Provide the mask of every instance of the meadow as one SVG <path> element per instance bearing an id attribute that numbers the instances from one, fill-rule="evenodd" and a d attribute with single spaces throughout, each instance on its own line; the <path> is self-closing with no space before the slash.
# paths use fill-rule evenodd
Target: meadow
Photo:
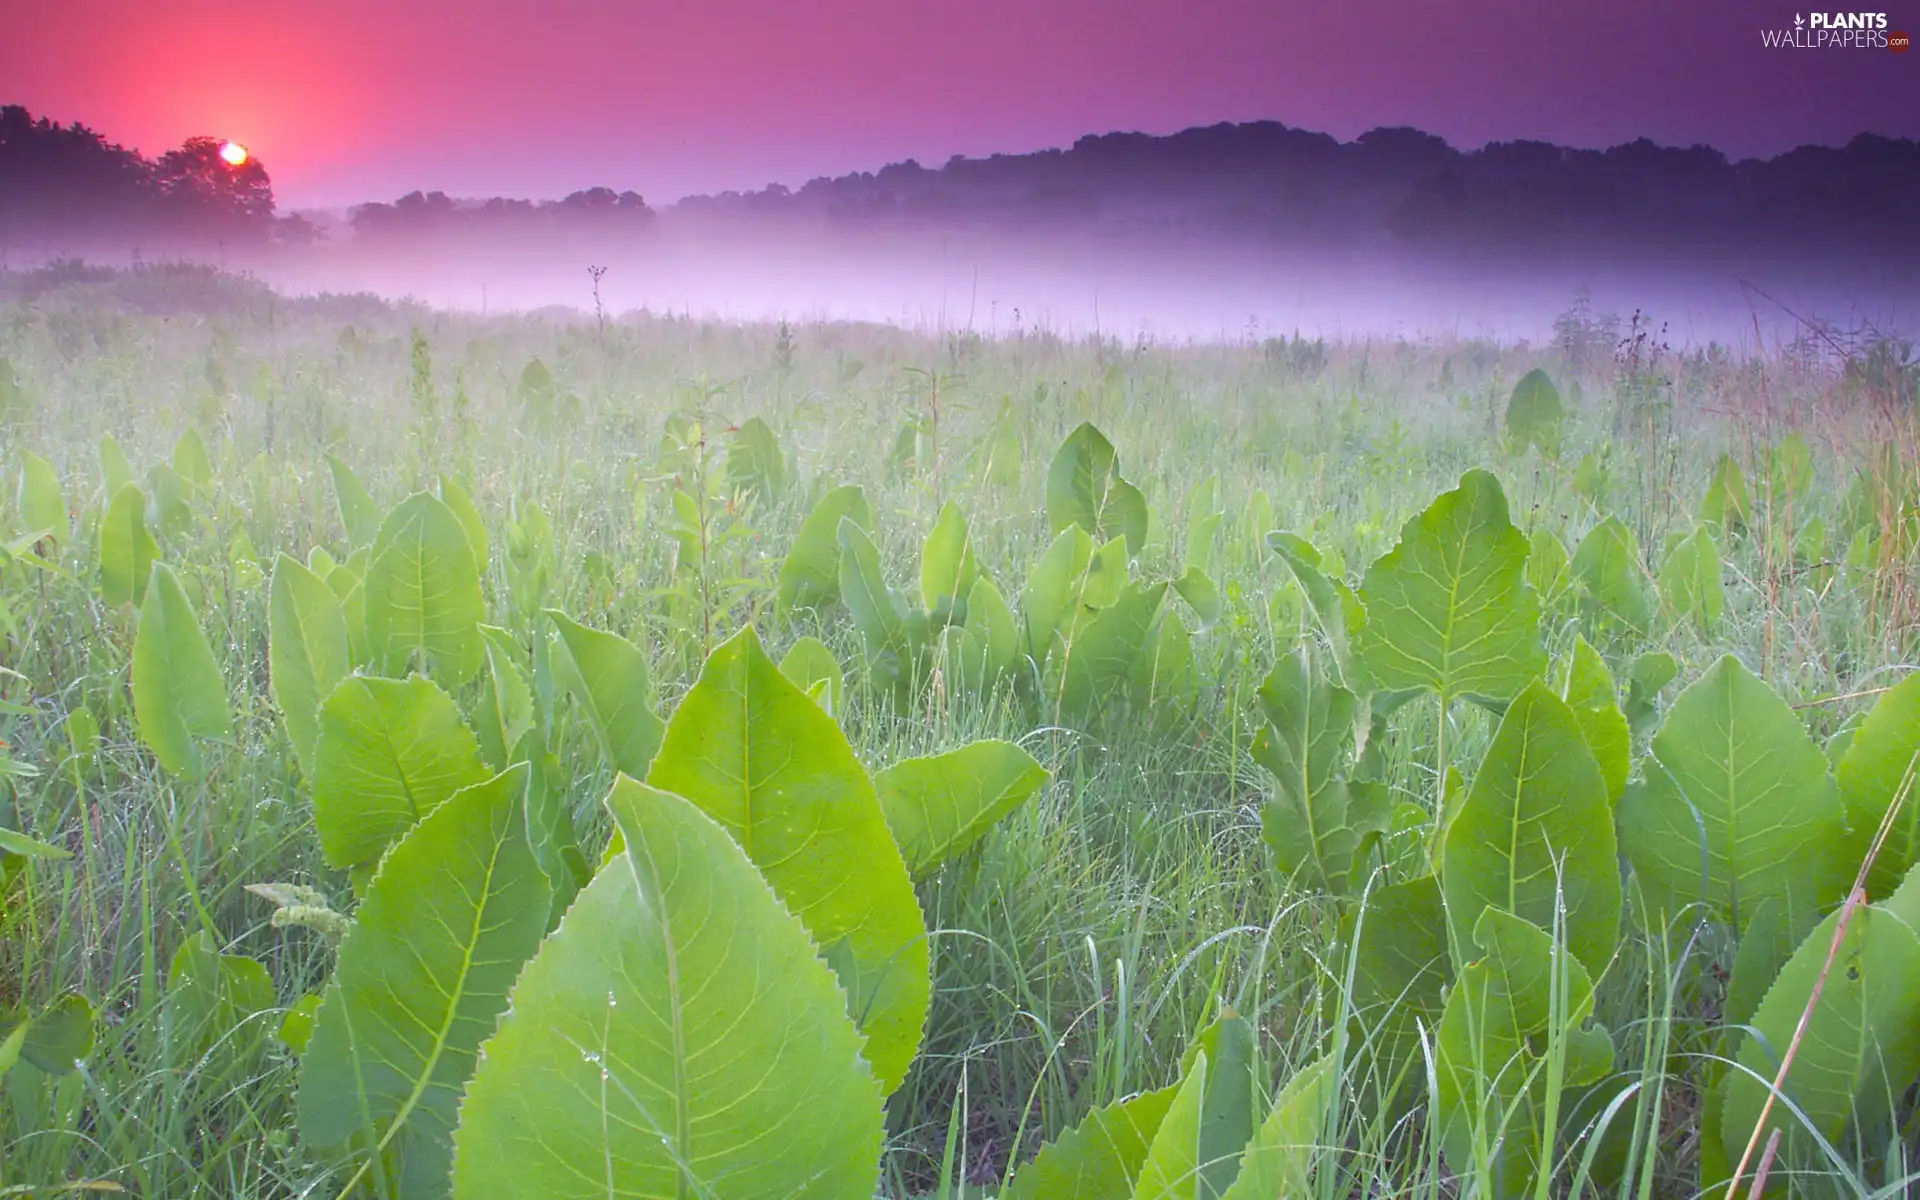
<path id="1" fill-rule="evenodd" d="M 1920 1169 L 1920 802 L 1920 368 L 1897 338 L 1821 326 L 1779 346 L 1670 346 L 1653 324 L 1570 307 L 1550 344 L 1276 337 L 1193 345 L 834 324 L 724 324 L 641 314 L 460 314 L 354 296 L 295 298 L 199 268 L 66 266 L 0 278 L 0 1196 L 122 1191 L 143 1197 L 874 1197 L 1138 1198 L 1905 1195 Z"/>

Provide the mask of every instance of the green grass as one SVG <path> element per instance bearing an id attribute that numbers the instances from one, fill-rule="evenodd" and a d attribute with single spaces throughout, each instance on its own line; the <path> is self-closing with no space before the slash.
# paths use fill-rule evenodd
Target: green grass
<path id="1" fill-rule="evenodd" d="M 1297 589 L 1261 542 L 1268 529 L 1300 531 L 1356 578 L 1411 516 L 1477 464 L 1498 471 L 1521 529 L 1550 529 L 1572 547 L 1598 516 L 1575 480 L 1583 455 L 1609 453 L 1613 477 L 1596 507 L 1631 526 L 1656 568 L 1669 535 L 1690 533 L 1716 459 L 1728 452 L 1762 490 L 1761 452 L 1795 430 L 1813 446 L 1816 481 L 1797 515 L 1728 542 L 1725 615 L 1711 633 L 1665 617 L 1653 642 L 1680 657 L 1682 685 L 1731 648 L 1828 735 L 1861 711 L 1920 654 L 1913 545 L 1891 535 L 1878 562 L 1807 540 L 1806 515 L 1837 527 L 1855 476 L 1888 452 L 1910 482 L 1916 465 L 1913 384 L 1792 357 L 1676 352 L 1633 370 L 1607 363 L 1578 378 L 1549 347 L 1372 340 L 1328 344 L 1322 364 L 1281 344 L 1161 346 L 1035 334 L 1000 341 L 857 325 L 799 326 L 785 352 L 778 329 L 631 316 L 609 324 L 443 313 L 352 298 L 294 300 L 194 272 L 0 277 L 0 344 L 23 388 L 0 422 L 0 533 L 23 533 L 12 490 L 27 450 L 52 460 L 81 523 L 44 567 L 0 566 L 2 751 L 40 774 L 0 782 L 0 824 L 69 849 L 71 860 L 15 864 L 0 941 L 0 1010 L 80 990 L 100 1007 L 94 1052 L 69 1076 L 15 1069 L 0 1090 L 0 1189 L 108 1179 L 141 1196 L 331 1196 L 345 1180 L 304 1151 L 294 1130 L 295 1056 L 277 1041 L 278 1011 L 205 1046 L 166 997 L 172 956 L 195 933 L 267 965 L 283 1009 L 324 983 L 332 946 L 312 929 L 275 928 L 248 883 L 304 881 L 350 904 L 348 879 L 322 865 L 301 778 L 267 689 L 266 573 L 276 552 L 347 551 L 324 455 L 347 461 L 386 508 L 445 473 L 466 483 L 491 532 L 485 584 L 497 612 L 528 615 L 545 604 L 632 638 L 651 655 L 659 712 L 670 713 L 711 645 L 753 621 L 777 659 L 798 635 L 817 633 L 849 668 L 845 729 L 869 767 L 995 735 L 1018 741 L 1054 772 L 1055 784 L 919 890 L 934 948 L 935 999 L 919 1064 L 891 1104 L 885 1178 L 896 1195 L 933 1189 L 945 1160 L 983 1187 L 1096 1106 L 1175 1079 L 1186 1042 L 1229 1001 L 1257 1023 L 1274 1079 L 1319 1054 L 1346 976 L 1332 903 L 1287 889 L 1265 866 L 1257 812 L 1270 784 L 1249 756 L 1254 689 L 1301 630 Z M 1157 516 L 1138 575 L 1177 574 L 1191 490 L 1217 474 L 1226 515 L 1215 562 L 1227 613 L 1194 641 L 1202 689 L 1194 716 L 1155 733 L 1037 728 L 1010 696 L 963 703 L 935 685 L 908 702 L 859 681 L 860 641 L 842 610 L 786 621 L 773 612 L 771 579 L 825 479 L 866 487 L 888 578 L 903 588 L 940 504 L 953 499 L 968 513 L 981 563 L 1011 598 L 1049 540 L 1041 505 L 1047 461 L 1080 420 L 1100 425 Z M 185 575 L 228 684 L 238 729 L 199 785 L 167 777 L 137 739 L 127 687 L 133 618 L 98 601 L 84 520 L 104 507 L 97 445 L 111 434 L 141 479 L 192 427 L 212 450 L 214 482 L 162 551 Z M 1732 953 L 1723 940 L 1678 927 L 1628 938 L 1598 1002 L 1648 1106 L 1625 1105 L 1626 1195 L 1691 1194 L 1700 1108 L 1682 1064 L 1701 1049 Z M 671 412 L 698 412 L 717 453 L 731 424 L 762 415 L 789 454 L 791 482 L 779 502 L 718 518 L 731 531 L 702 573 L 676 572 L 666 527 L 674 468 L 660 442 Z M 1353 1105 L 1321 1195 L 1452 1197 L 1462 1185 L 1440 1158 L 1422 1100 L 1400 1111 Z M 1559 461 L 1506 453 L 1499 423 L 1511 386 L 1536 365 L 1579 391 Z M 1429 698 L 1401 710 L 1386 749 L 1394 797 L 1433 809 L 1437 710 Z M 610 830 L 598 804 L 610 781 L 584 726 L 564 725 L 567 792 L 591 860 Z M 1470 772 L 1493 731 L 1487 713 L 1457 704 L 1444 742 L 1448 762 Z M 560 416 L 529 423 L 516 384 L 536 355 L 557 379 Z M 983 459 L 1003 419 L 1022 447 L 1018 484 L 995 483 Z M 529 505 L 552 524 L 544 581 L 528 565 Z M 71 714 L 86 710 L 103 734 L 85 759 L 70 754 Z M 915 464 L 889 461 L 907 422 L 923 427 Z M 1572 644 L 1571 623 L 1545 631 L 1554 654 Z"/>

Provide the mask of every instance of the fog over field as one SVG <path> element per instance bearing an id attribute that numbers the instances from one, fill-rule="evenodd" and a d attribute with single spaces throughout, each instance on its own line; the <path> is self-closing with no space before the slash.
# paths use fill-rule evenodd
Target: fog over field
<path id="1" fill-rule="evenodd" d="M 609 314 L 637 310 L 733 320 L 865 320 L 993 336 L 1035 330 L 1157 340 L 1241 340 L 1249 337 L 1472 336 L 1538 340 L 1550 336 L 1553 320 L 1584 294 L 1596 312 L 1646 312 L 1677 344 L 1742 343 L 1793 335 L 1801 318 L 1910 331 L 1920 310 L 1920 278 L 1904 266 L 1809 256 L 1799 261 L 1723 255 L 1711 262 L 1618 257 L 1435 255 L 1383 245 L 1314 249 L 1208 238 L 1085 231 L 868 230 L 669 220 L 635 238 L 566 237 L 522 245 L 454 236 L 387 248 L 324 244 L 247 264 L 260 277 L 291 292 L 364 291 L 462 310 L 594 309 L 589 266 L 605 266 L 599 297 Z"/>

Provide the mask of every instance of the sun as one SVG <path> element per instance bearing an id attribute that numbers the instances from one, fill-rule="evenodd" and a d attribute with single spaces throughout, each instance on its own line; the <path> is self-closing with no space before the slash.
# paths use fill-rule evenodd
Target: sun
<path id="1" fill-rule="evenodd" d="M 249 159 L 249 152 L 244 146 L 232 141 L 227 141 L 221 148 L 219 152 L 222 160 L 232 167 L 239 167 L 245 165 Z"/>

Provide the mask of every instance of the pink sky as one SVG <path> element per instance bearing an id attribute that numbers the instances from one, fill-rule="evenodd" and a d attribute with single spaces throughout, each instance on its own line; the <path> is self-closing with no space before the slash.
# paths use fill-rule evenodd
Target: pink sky
<path id="1" fill-rule="evenodd" d="M 151 154 L 199 132 L 246 141 L 270 168 L 283 205 L 342 204 L 426 187 L 463 195 L 554 195 L 595 183 L 640 190 L 651 200 L 871 168 L 910 156 L 935 166 L 949 157 L 1065 145 L 1082 134 L 1123 129 L 1162 133 L 1223 120 L 1271 119 L 1348 138 L 1376 125 L 1415 124 L 1463 146 L 1520 137 L 1602 146 L 1646 135 L 1663 142 L 1711 142 L 1737 155 L 1774 153 L 1805 141 L 1840 142 L 1860 131 L 1920 135 L 1920 54 L 1762 49 L 1760 28 L 1792 25 L 1793 8 L 1765 0 L 1435 3 L 1408 0 L 1298 4 L 1251 0 L 692 0 L 680 3 L 603 0 L 11 0 L 0 52 L 0 100 L 88 125 Z M 1894 28 L 1920 26 L 1920 10 L 1891 16 Z"/>

